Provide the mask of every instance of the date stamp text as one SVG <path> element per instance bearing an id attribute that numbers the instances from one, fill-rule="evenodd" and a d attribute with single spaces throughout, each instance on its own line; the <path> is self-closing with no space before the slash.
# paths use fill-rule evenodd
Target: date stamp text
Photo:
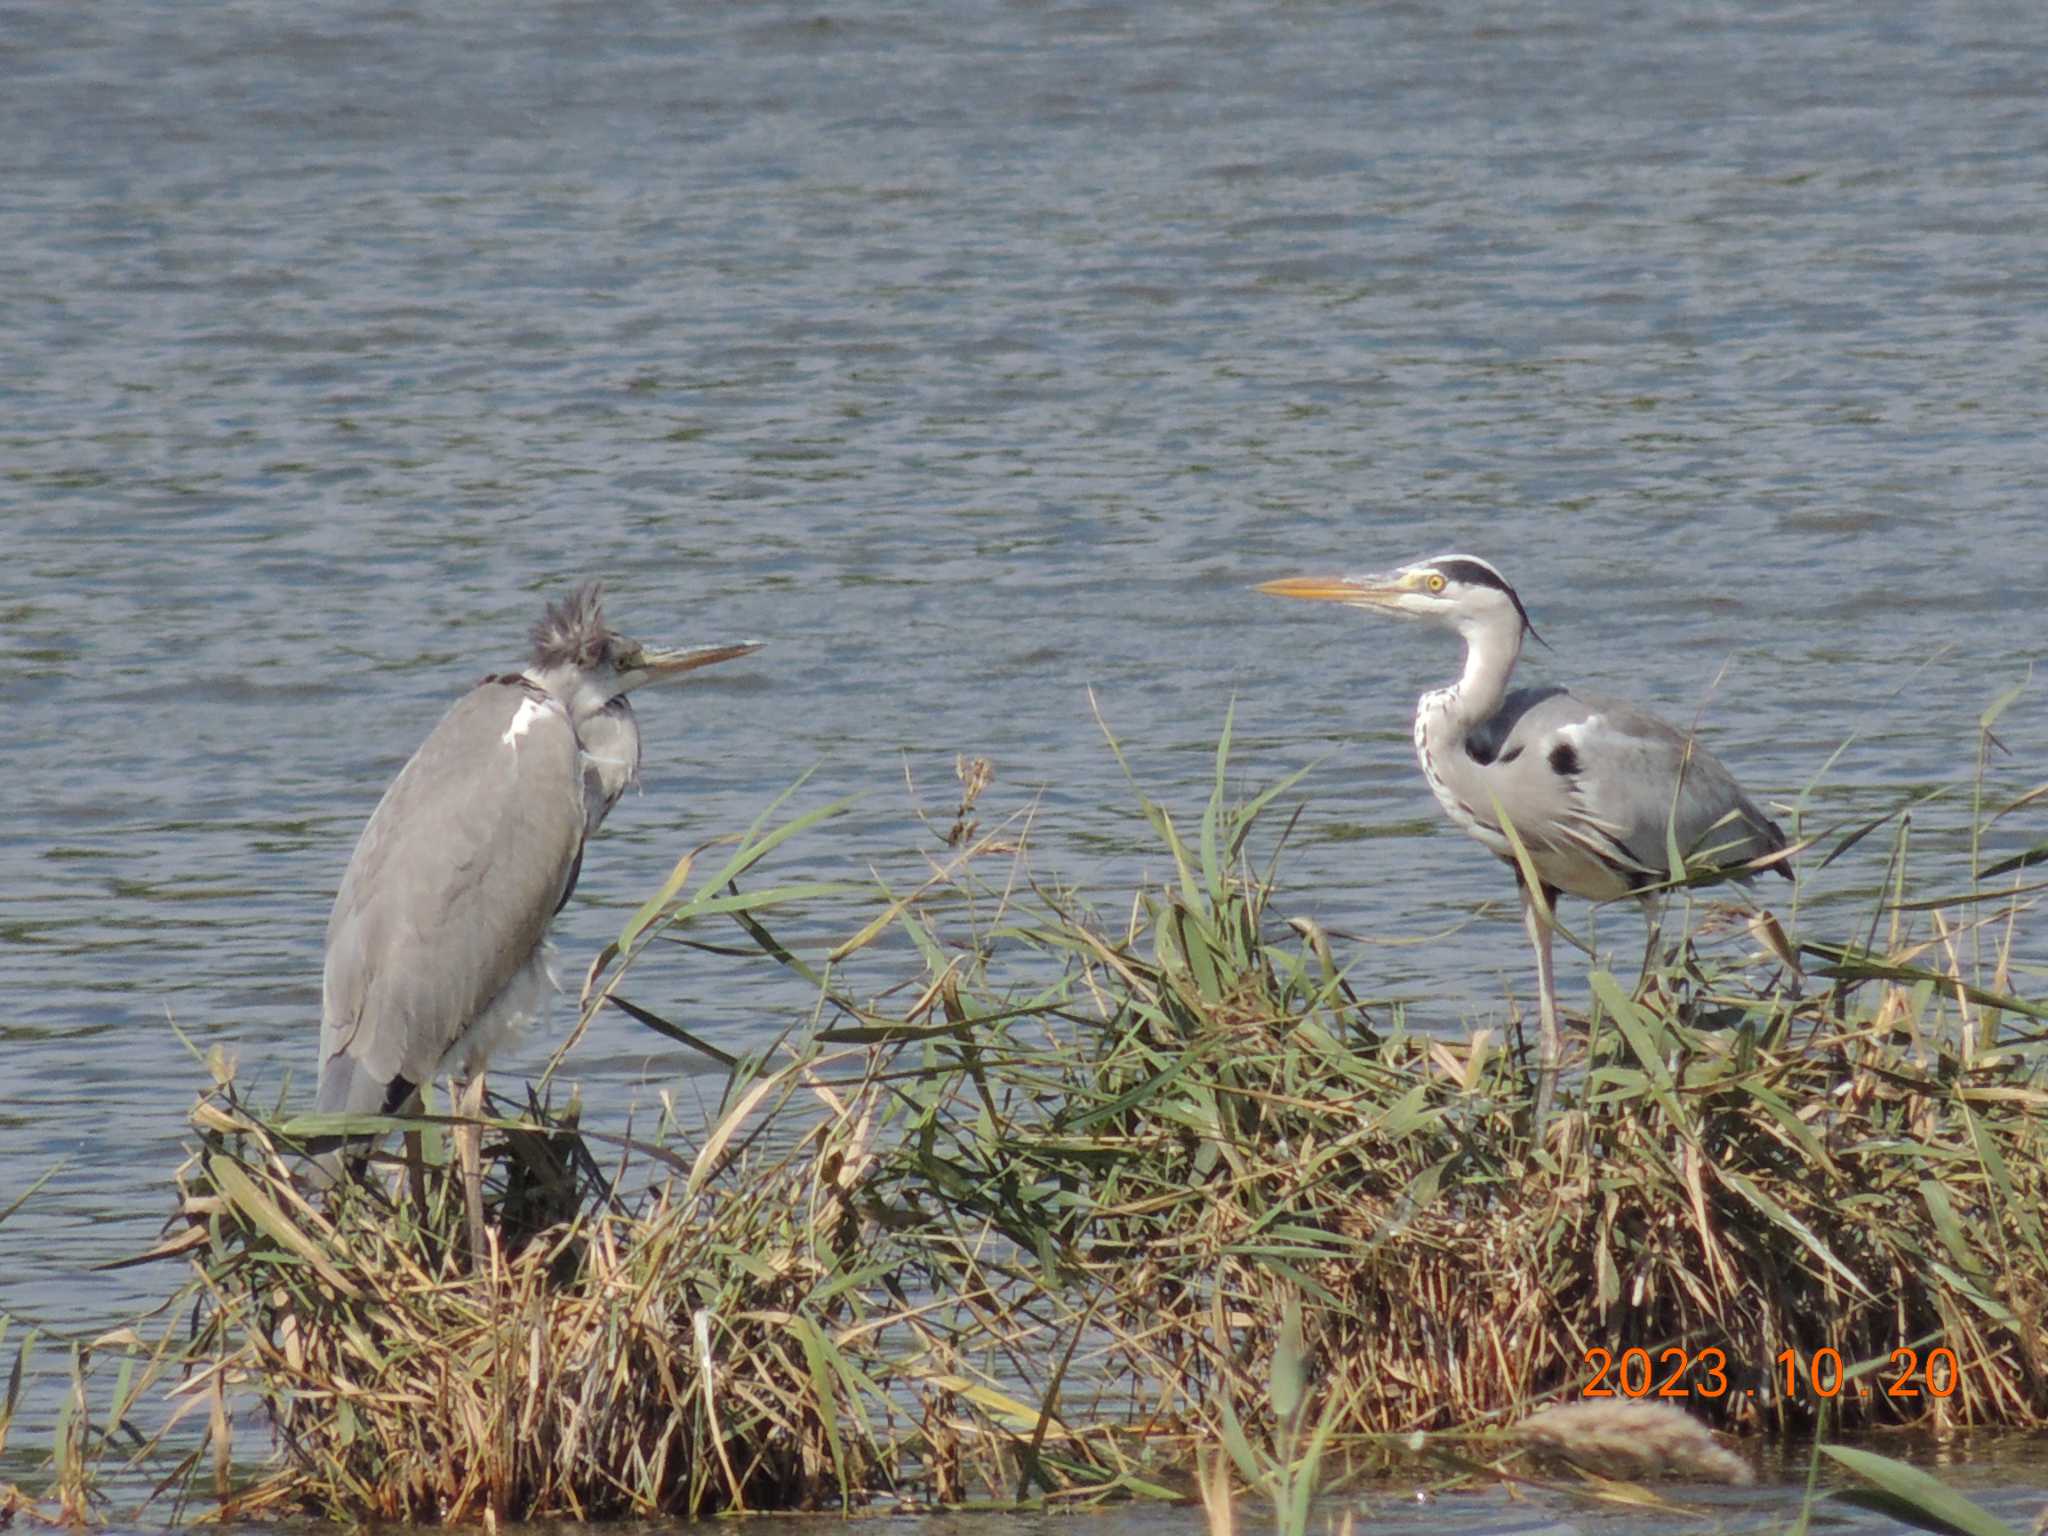
<path id="1" fill-rule="evenodd" d="M 1910 1347 L 1892 1350 L 1889 1366 L 1851 1377 L 1838 1351 L 1825 1346 L 1807 1356 L 1789 1347 L 1776 1355 L 1774 1383 L 1786 1397 L 1805 1395 L 1823 1399 L 1881 1394 L 1895 1399 L 1946 1398 L 1955 1394 L 1961 1365 L 1954 1351 L 1942 1346 L 1923 1353 Z M 1596 1346 L 1585 1351 L 1585 1362 L 1593 1374 L 1582 1390 L 1582 1397 L 1722 1398 L 1731 1395 L 1757 1395 L 1757 1386 L 1742 1387 L 1732 1379 L 1727 1353 L 1714 1346 L 1693 1350 L 1675 1346 L 1656 1351 L 1633 1346 L 1618 1353 Z"/>

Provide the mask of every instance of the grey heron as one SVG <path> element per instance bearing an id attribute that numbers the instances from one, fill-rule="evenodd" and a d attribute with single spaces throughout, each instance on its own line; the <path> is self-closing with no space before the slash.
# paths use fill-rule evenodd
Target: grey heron
<path id="1" fill-rule="evenodd" d="M 1598 902 L 1639 894 L 1655 945 L 1655 890 L 1673 876 L 1668 850 L 1675 844 L 1690 869 L 1716 870 L 1740 878 L 1787 845 L 1782 829 L 1746 795 L 1725 767 L 1690 735 L 1626 702 L 1557 686 L 1508 690 L 1525 633 L 1535 635 L 1519 595 L 1492 564 L 1470 555 L 1449 554 L 1372 575 L 1286 578 L 1259 585 L 1269 595 L 1335 602 L 1432 624 L 1464 639 L 1464 668 L 1457 683 L 1421 695 L 1412 729 L 1425 779 L 1448 818 L 1516 870 L 1524 924 L 1535 952 L 1542 1035 L 1535 1118 L 1541 1125 L 1551 1104 L 1560 1050 L 1551 944 L 1556 897 L 1563 892 Z M 1531 890 L 1509 833 L 1521 843 L 1542 890 Z M 1782 859 L 1769 866 L 1790 879 L 1792 871 Z"/>
<path id="2" fill-rule="evenodd" d="M 600 584 L 592 583 L 549 605 L 531 631 L 531 661 L 519 672 L 487 676 L 452 705 L 388 787 L 356 843 L 327 927 L 317 1108 L 322 1112 L 389 1114 L 409 1109 L 422 1085 L 440 1075 L 473 1084 L 508 1036 L 540 1013 L 554 985 L 548 966 L 546 931 L 576 886 L 588 840 L 639 773 L 642 741 L 629 693 L 758 650 L 754 642 L 665 650 L 621 636 L 605 625 Z"/>

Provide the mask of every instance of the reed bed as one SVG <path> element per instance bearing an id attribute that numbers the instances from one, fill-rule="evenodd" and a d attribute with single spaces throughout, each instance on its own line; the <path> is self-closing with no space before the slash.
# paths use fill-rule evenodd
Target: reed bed
<path id="1" fill-rule="evenodd" d="M 486 1251 L 469 1254 L 458 1171 L 440 1136 L 454 1117 L 408 1117 L 426 1141 L 416 1166 L 398 1162 L 319 1201 L 309 1198 L 294 1124 L 253 1112 L 226 1071 L 193 1111 L 197 1145 L 179 1177 L 182 1228 L 165 1241 L 194 1266 L 177 1310 L 194 1321 L 169 1351 L 185 1368 L 178 1396 L 210 1407 L 209 1438 L 175 1474 L 190 1483 L 212 1468 L 222 1517 L 300 1510 L 353 1521 L 644 1517 L 738 1510 L 849 1508 L 881 1497 L 908 1505 L 958 1501 L 1012 1477 L 1027 1437 L 1107 1491 L 1126 1467 L 1097 1453 L 1114 1431 L 1091 1426 L 1053 1433 L 980 1362 L 1038 1324 L 994 1315 L 982 1294 L 908 1297 L 900 1254 L 875 1239 L 859 1208 L 874 1162 L 879 1084 L 870 1053 L 809 1053 L 736 1076 L 721 1119 L 692 1157 L 627 1134 L 608 1149 L 546 1105 L 492 1106 L 485 1120 Z M 254 1398 L 285 1454 L 253 1480 L 232 1475 L 233 1431 L 224 1404 Z M 858 1076 L 834 1086 L 821 1075 L 853 1058 Z"/>
<path id="2" fill-rule="evenodd" d="M 700 1514 L 720 1510 L 1186 1495 L 1207 1446 L 1303 1520 L 1324 1452 L 1515 1472 L 1574 1449 L 1597 1461 L 1634 1440 L 1687 1447 L 1665 1470 L 1714 1477 L 1741 1465 L 1706 1434 L 1884 1426 L 2048 1426 L 2048 1010 L 2013 981 L 2034 901 L 2026 856 L 1952 900 L 1913 898 L 1902 876 L 1857 941 L 1803 944 L 1769 919 L 1738 926 L 1736 950 L 1695 942 L 1727 915 L 1711 907 L 1637 988 L 1596 970 L 1584 1042 L 1549 1125 L 1536 1128 L 1519 1041 L 1412 1032 L 1315 928 L 1280 915 L 1278 785 L 1240 804 L 1229 796 L 1227 726 L 1209 799 L 1185 823 L 1135 789 L 1169 878 L 1107 914 L 1034 871 L 1025 816 L 984 832 L 975 809 L 988 775 L 963 764 L 963 799 L 929 875 L 823 957 L 802 957 L 764 924 L 823 885 L 739 886 L 768 851 L 833 808 L 763 830 L 688 896 L 689 858 L 592 968 L 583 1015 L 614 1002 L 671 1039 L 702 1046 L 644 1000 L 679 953 L 703 964 L 702 924 L 734 920 L 757 962 L 789 966 L 817 990 L 816 1022 L 731 1070 L 711 1125 L 600 1137 L 537 1096 L 487 1115 L 485 1251 L 469 1253 L 443 1116 L 345 1127 L 417 1133 L 422 1149 L 324 1197 L 308 1193 L 304 1152 L 334 1125 L 256 1109 L 224 1066 L 198 1103 L 174 1226 L 159 1250 L 191 1274 L 143 1379 L 180 1375 L 178 1415 L 207 1424 L 200 1446 L 161 1461 L 165 1486 L 212 1485 L 219 1513 L 442 1521 Z M 235 1459 L 236 1404 L 260 1408 L 282 1454 L 254 1466 Z M 1639 1432 L 1629 1398 L 1684 1409 Z M 896 967 L 864 996 L 848 978 Z"/>
<path id="3" fill-rule="evenodd" d="M 1162 806 L 1142 802 L 1174 876 L 1111 924 L 1062 893 L 1003 878 L 997 915 L 932 962 L 944 1023 L 919 1022 L 919 1104 L 877 1169 L 876 1190 L 909 1211 L 943 1210 L 920 1244 L 941 1285 L 953 1233 L 999 1231 L 1041 1283 L 1086 1296 L 1097 1334 L 1077 1363 L 1098 1379 L 1126 1383 L 1126 1411 L 1142 1424 L 1211 1426 L 1256 1412 L 1285 1305 L 1302 1299 L 1317 1391 L 1343 1433 L 1386 1435 L 1511 1422 L 1536 1404 L 1595 1390 L 1680 1401 L 1708 1423 L 1774 1433 L 1831 1425 L 2048 1424 L 2047 1083 L 2041 1006 L 1966 979 L 1967 939 L 1928 904 L 1944 943 L 1912 939 L 1897 903 L 1888 945 L 1788 948 L 1775 924 L 1758 925 L 1775 943 L 1717 965 L 1689 941 L 1636 991 L 1597 971 L 1584 1073 L 1537 1140 L 1520 1052 L 1483 1037 L 1456 1043 L 1406 1032 L 1397 1014 L 1365 1006 L 1315 930 L 1274 919 L 1274 881 L 1246 867 L 1251 832 L 1273 794 L 1234 807 L 1226 797 L 1227 733 L 1211 798 L 1188 836 Z M 1056 987 L 995 985 L 1019 945 L 1062 967 Z M 1986 904 L 2005 957 L 2030 896 Z"/>
<path id="4" fill-rule="evenodd" d="M 465 1252 L 459 1182 L 447 1157 L 425 1160 L 421 1204 L 405 1177 L 349 1185 L 323 1210 L 301 1193 L 301 1160 L 268 1123 L 249 1112 L 226 1082 L 194 1114 L 201 1141 L 181 1178 L 184 1213 L 207 1231 L 193 1288 L 200 1319 L 186 1352 L 210 1363 L 186 1387 L 205 1391 L 211 1376 L 260 1400 L 288 1456 L 275 1474 L 236 1492 L 226 1512 L 246 1516 L 286 1505 L 355 1518 L 456 1522 L 491 1516 L 589 1518 L 835 1504 L 874 1488 L 894 1459 L 888 1429 L 865 1412 L 866 1383 L 828 1341 L 859 1322 L 873 1281 L 839 1237 L 843 1191 L 833 1178 L 863 1158 L 859 1115 L 822 1117 L 802 1144 L 778 1157 L 737 1157 L 714 1179 L 657 1176 L 634 1200 L 624 1196 L 638 1149 L 604 1167 L 569 1122 L 540 1110 L 496 1121 L 486 1161 L 491 1222 L 483 1255 Z"/>

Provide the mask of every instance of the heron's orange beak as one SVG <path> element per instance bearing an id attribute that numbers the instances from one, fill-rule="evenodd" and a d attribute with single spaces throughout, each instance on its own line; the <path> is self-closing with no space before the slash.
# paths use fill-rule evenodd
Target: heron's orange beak
<path id="1" fill-rule="evenodd" d="M 1272 596 L 1378 606 L 1390 602 L 1404 591 L 1400 585 L 1377 578 L 1322 576 L 1305 576 L 1278 579 L 1259 584 L 1255 590 Z"/>

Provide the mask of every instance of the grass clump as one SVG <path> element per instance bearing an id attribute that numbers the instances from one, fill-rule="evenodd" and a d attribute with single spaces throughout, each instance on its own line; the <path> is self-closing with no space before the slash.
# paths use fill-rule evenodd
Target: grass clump
<path id="1" fill-rule="evenodd" d="M 199 1320 L 185 1353 L 260 1400 L 289 1455 L 280 1471 L 234 1494 L 229 1512 L 254 1515 L 288 1505 L 351 1518 L 462 1521 L 483 1516 L 591 1518 L 827 1505 L 886 1484 L 894 1460 L 886 1432 L 861 1400 L 873 1391 L 831 1338 L 859 1320 L 863 1283 L 858 1251 L 842 1241 L 844 1190 L 836 1180 L 864 1157 L 862 1117 L 843 1103 L 783 1153 L 737 1156 L 706 1178 L 659 1178 L 636 1199 L 625 1198 L 640 1147 L 604 1168 L 569 1119 L 534 1108 L 517 1120 L 497 1117 L 486 1154 L 492 1222 L 483 1256 L 464 1253 L 460 1189 L 450 1159 L 429 1158 L 420 1203 L 373 1180 L 348 1186 L 323 1210 L 300 1193 L 300 1159 L 271 1122 L 247 1110 L 229 1078 L 194 1113 L 200 1143 L 181 1177 L 184 1212 L 205 1230 L 192 1289 Z M 793 1078 L 769 1075 L 756 1084 L 770 1094 L 801 1090 Z"/>
<path id="2" fill-rule="evenodd" d="M 1895 931 L 1890 946 L 1809 946 L 1819 986 L 1712 965 L 1689 943 L 1637 992 L 1596 971 L 1585 1070 L 1542 1142 L 1533 1140 L 1524 1062 L 1485 1035 L 1458 1044 L 1405 1032 L 1397 1014 L 1364 1006 L 1315 930 L 1275 919 L 1275 881 L 1247 867 L 1251 830 L 1274 793 L 1234 807 L 1226 796 L 1227 731 L 1212 796 L 1188 835 L 1163 806 L 1142 802 L 1172 874 L 1115 923 L 1012 872 L 951 910 L 989 914 L 933 953 L 926 990 L 946 997 L 944 1024 L 902 1020 L 918 1051 L 918 1103 L 883 1156 L 876 1187 L 914 1218 L 938 1286 L 950 1246 L 996 1234 L 1030 1264 L 1030 1282 L 1083 1297 L 1094 1328 L 1076 1368 L 1125 1387 L 1125 1409 L 1139 1423 L 1212 1429 L 1263 1404 L 1280 1320 L 1299 1298 L 1317 1390 L 1342 1432 L 1383 1435 L 1509 1423 L 1535 1404 L 1604 1386 L 1615 1398 L 1665 1394 L 1716 1425 L 1783 1432 L 1817 1424 L 2048 1425 L 2047 1096 L 2040 1004 L 1978 987 Z M 1058 978 L 1014 984 L 1020 948 Z M 2009 926 L 2032 907 L 2017 895 L 2001 909 Z M 935 935 L 947 915 L 935 906 L 917 918 Z M 1985 1034 L 1992 1011 L 2021 1024 Z"/>
<path id="3" fill-rule="evenodd" d="M 1281 916 L 1277 866 L 1253 868 L 1253 841 L 1287 785 L 1232 801 L 1226 726 L 1208 802 L 1187 822 L 1138 793 L 1167 877 L 1109 915 L 1033 871 L 1025 830 L 974 818 L 988 773 L 974 772 L 932 874 L 815 962 L 762 927 L 765 909 L 827 888 L 736 884 L 800 822 L 760 835 L 687 898 L 688 858 L 593 968 L 584 1014 L 610 1000 L 674 1041 L 710 1048 L 617 989 L 626 968 L 673 949 L 679 923 L 729 916 L 754 953 L 815 986 L 820 1024 L 731 1070 L 717 1117 L 695 1142 L 674 1127 L 604 1139 L 535 1099 L 487 1118 L 487 1243 L 471 1255 L 440 1117 L 414 1120 L 427 1145 L 415 1175 L 364 1180 L 323 1205 L 302 1192 L 302 1138 L 324 1127 L 258 1112 L 223 1069 L 194 1114 L 194 1154 L 180 1176 L 182 1228 L 160 1249 L 191 1264 L 173 1359 L 211 1427 L 179 1475 L 212 1473 L 223 1511 L 412 1520 L 686 1515 L 888 1499 L 941 1504 L 1182 1493 L 1199 1449 L 1215 1446 L 1301 1523 L 1323 1463 L 1432 1454 L 1463 1473 L 1626 1440 L 1685 1448 L 1665 1470 L 1733 1475 L 1701 1426 L 1780 1433 L 1828 1425 L 2048 1426 L 2048 1058 L 2041 1005 L 2014 989 L 2010 961 L 2034 892 L 1910 900 L 1901 873 L 1862 940 L 1825 946 L 1773 937 L 1765 956 L 1717 962 L 1688 940 L 1636 989 L 1596 970 L 1582 1056 L 1546 1129 L 1533 1132 L 1527 1064 L 1513 1039 L 1421 1035 L 1372 998 L 1314 926 Z M 251 1475 L 231 1462 L 232 1403 L 260 1403 L 285 1455 Z M 1970 964 L 1973 912 L 2004 925 L 1988 982 Z M 1644 1396 L 1682 1403 L 1688 1424 L 1604 1414 Z M 896 952 L 914 957 L 864 997 L 846 979 Z"/>

